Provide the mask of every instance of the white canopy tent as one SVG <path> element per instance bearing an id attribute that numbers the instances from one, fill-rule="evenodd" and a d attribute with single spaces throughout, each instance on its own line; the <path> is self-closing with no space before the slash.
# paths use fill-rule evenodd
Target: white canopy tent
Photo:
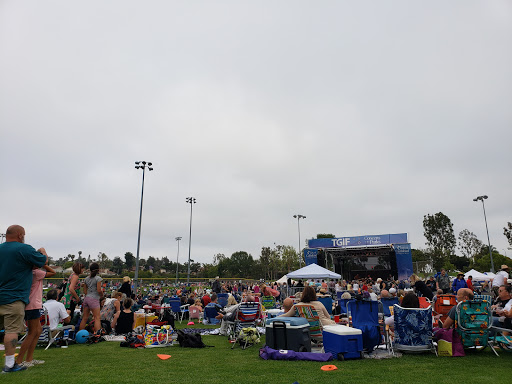
<path id="1" fill-rule="evenodd" d="M 488 281 L 492 279 L 493 277 L 477 271 L 475 269 L 471 269 L 471 270 L 465 273 L 464 276 L 465 279 L 468 279 L 469 276 L 472 276 L 473 280 L 476 281 Z"/>
<path id="2" fill-rule="evenodd" d="M 278 280 L 276 282 L 280 284 L 284 284 L 287 283 L 288 276 L 286 275 L 285 275 Z M 294 281 L 293 279 L 292 281 Z"/>
<path id="3" fill-rule="evenodd" d="M 287 283 L 287 275 L 282 276 L 278 281 L 277 279 L 276 283 L 280 284 Z"/>
<path id="4" fill-rule="evenodd" d="M 319 266 L 319 265 L 313 263 L 298 270 L 291 272 L 287 274 L 287 278 L 302 279 L 323 279 L 327 278 L 334 279 L 340 279 L 341 275 Z"/>

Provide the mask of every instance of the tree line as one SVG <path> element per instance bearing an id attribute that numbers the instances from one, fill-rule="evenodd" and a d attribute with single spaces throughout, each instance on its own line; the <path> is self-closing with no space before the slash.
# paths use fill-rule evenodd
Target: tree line
<path id="1" fill-rule="evenodd" d="M 276 280 L 286 273 L 298 269 L 300 261 L 299 255 L 292 246 L 275 245 L 274 247 L 263 247 L 260 256 L 256 259 L 250 254 L 244 251 L 238 251 L 229 256 L 220 253 L 215 255 L 212 263 L 198 263 L 191 259 L 190 267 L 191 277 L 204 278 L 213 278 L 217 276 L 236 278 L 244 278 Z M 117 256 L 111 259 L 101 251 L 96 258 L 86 258 L 82 256 L 82 252 L 78 251 L 78 256 L 71 254 L 57 260 L 51 260 L 52 264 L 61 266 L 65 269 L 70 267 L 76 262 L 80 262 L 87 267 L 93 262 L 99 263 L 101 269 L 107 269 L 118 275 L 128 275 L 132 277 L 135 267 L 136 259 L 132 252 L 126 252 L 123 258 Z M 150 256 L 146 259 L 139 258 L 139 277 L 143 278 L 150 277 L 175 278 L 177 267 L 180 278 L 187 277 L 188 262 L 178 263 L 172 261 L 166 256 L 160 259 Z"/>
<path id="2" fill-rule="evenodd" d="M 426 241 L 426 249 L 413 249 L 412 253 L 413 263 L 417 263 L 422 262 L 423 272 L 438 271 L 443 268 L 450 270 L 466 271 L 472 268 L 484 272 L 491 270 L 491 263 L 489 251 L 489 246 L 478 239 L 474 233 L 467 229 L 463 229 L 456 239 L 450 218 L 441 212 L 432 215 L 428 214 L 424 216 L 423 222 L 424 234 Z M 504 264 L 511 265 L 512 259 L 500 253 L 495 247 L 491 245 L 491 250 L 495 269 L 499 269 L 500 265 Z M 512 248 L 512 223 L 509 222 L 504 229 L 504 234 Z M 456 254 L 458 248 L 459 255 Z"/>

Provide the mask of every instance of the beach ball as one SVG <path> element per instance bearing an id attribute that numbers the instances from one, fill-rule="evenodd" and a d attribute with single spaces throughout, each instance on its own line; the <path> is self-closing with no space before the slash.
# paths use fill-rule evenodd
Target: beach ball
<path id="1" fill-rule="evenodd" d="M 89 338 L 89 332 L 86 330 L 81 330 L 76 334 L 75 339 L 77 343 L 82 344 L 86 342 Z"/>

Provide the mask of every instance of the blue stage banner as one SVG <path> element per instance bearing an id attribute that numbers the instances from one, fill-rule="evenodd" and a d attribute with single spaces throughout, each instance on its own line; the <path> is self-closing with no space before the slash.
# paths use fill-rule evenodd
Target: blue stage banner
<path id="1" fill-rule="evenodd" d="M 411 244 L 395 244 L 393 247 L 395 251 L 397 265 L 398 275 L 398 280 L 405 280 L 409 278 L 413 273 L 413 269 L 411 249 Z"/>
<path id="2" fill-rule="evenodd" d="M 408 242 L 406 233 L 402 233 L 398 234 L 371 235 L 351 237 L 331 238 L 312 239 L 308 241 L 309 248 L 342 248 L 354 246 L 382 245 L 399 244 L 403 244 Z"/>
<path id="3" fill-rule="evenodd" d="M 305 262 L 306 266 L 314 263 L 317 264 L 317 260 L 318 250 L 316 249 L 311 249 L 305 248 L 304 250 L 304 254 Z"/>

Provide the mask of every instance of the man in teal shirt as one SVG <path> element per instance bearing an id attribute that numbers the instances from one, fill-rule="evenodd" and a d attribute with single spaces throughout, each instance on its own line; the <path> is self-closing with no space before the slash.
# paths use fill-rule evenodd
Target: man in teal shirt
<path id="1" fill-rule="evenodd" d="M 32 281 L 32 270 L 34 266 L 41 267 L 47 262 L 47 254 L 43 247 L 36 251 L 33 247 L 24 243 L 25 233 L 24 228 L 18 225 L 11 225 L 6 232 L 6 242 L 0 245 L 0 328 L 5 328 L 4 344 L 6 353 L 5 365 L 1 373 L 6 373 L 13 372 L 25 369 L 14 362 L 15 349 L 18 339 L 18 334 L 24 331 L 24 325 L 23 321 L 25 313 L 25 307 L 29 302 L 29 298 Z"/>

